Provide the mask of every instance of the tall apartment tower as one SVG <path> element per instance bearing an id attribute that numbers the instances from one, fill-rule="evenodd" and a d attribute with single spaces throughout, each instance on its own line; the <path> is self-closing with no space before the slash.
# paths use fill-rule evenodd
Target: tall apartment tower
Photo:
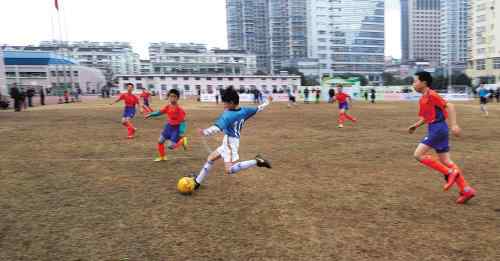
<path id="1" fill-rule="evenodd" d="M 308 7 L 308 55 L 312 58 L 319 58 L 320 75 L 359 74 L 365 75 L 372 83 L 381 83 L 381 76 L 384 70 L 384 49 L 385 45 L 384 24 L 384 17 L 385 13 L 383 0 L 356 0 L 346 1 L 336 0 L 332 1 L 318 0 L 310 0 Z"/>
<path id="2" fill-rule="evenodd" d="M 307 0 L 269 0 L 269 21 L 270 43 L 270 49 L 271 71 L 276 72 L 282 68 L 282 63 L 291 60 L 301 59 L 307 57 L 307 14 L 306 10 L 307 4 Z"/>
<path id="3" fill-rule="evenodd" d="M 450 67 L 455 71 L 464 71 L 466 67 L 468 52 L 468 7 L 470 0 L 441 0 L 441 25 L 440 29 L 441 37 L 440 42 L 441 46 L 440 55 L 441 65 L 444 67 Z"/>
<path id="4" fill-rule="evenodd" d="M 408 0 L 409 26 L 408 25 L 409 30 L 408 59 L 412 61 L 425 61 L 429 62 L 434 66 L 438 66 L 440 63 L 440 56 L 441 46 L 440 41 L 441 23 L 440 0 Z"/>
<path id="5" fill-rule="evenodd" d="M 228 43 L 228 49 L 235 49 L 244 50 L 250 53 L 257 55 L 257 69 L 266 72 L 270 72 L 271 70 L 269 51 L 270 47 L 269 36 L 269 0 L 226 0 L 227 21 Z"/>
<path id="6" fill-rule="evenodd" d="M 408 1 L 410 0 L 402 0 L 400 1 L 401 23 L 401 62 L 402 64 L 406 64 L 408 62 L 409 58 L 409 10 Z"/>

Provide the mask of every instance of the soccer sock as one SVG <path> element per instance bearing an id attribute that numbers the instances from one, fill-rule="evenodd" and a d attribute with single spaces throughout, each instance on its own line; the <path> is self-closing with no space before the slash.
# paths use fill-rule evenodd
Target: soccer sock
<path id="1" fill-rule="evenodd" d="M 338 125 L 339 124 L 343 124 L 345 120 L 345 113 L 339 113 Z"/>
<path id="2" fill-rule="evenodd" d="M 447 176 L 453 171 L 452 169 L 447 167 L 438 161 L 434 159 L 433 158 L 433 157 L 429 155 L 425 155 L 421 157 L 420 162 L 425 165 L 441 173 L 445 176 Z"/>
<path id="3" fill-rule="evenodd" d="M 196 182 L 199 184 L 201 184 L 206 176 L 208 176 L 209 172 L 213 166 L 213 161 L 207 161 L 204 165 L 200 172 L 196 178 Z"/>
<path id="4" fill-rule="evenodd" d="M 158 143 L 158 146 L 157 146 L 160 157 L 165 157 L 166 154 L 165 149 L 165 145 L 162 143 Z"/>
<path id="5" fill-rule="evenodd" d="M 456 184 L 458 187 L 460 192 L 463 193 L 465 189 L 465 188 L 470 187 L 468 183 L 463 176 L 462 172 L 456 179 Z M 445 163 L 446 166 L 453 169 L 459 169 L 457 165 L 455 163 L 451 163 L 447 162 L 449 163 Z"/>
<path id="6" fill-rule="evenodd" d="M 242 170 L 244 170 L 253 167 L 257 165 L 257 161 L 255 160 L 248 160 L 250 161 L 239 162 L 232 166 L 230 172 L 230 174 L 235 174 Z"/>
<path id="7" fill-rule="evenodd" d="M 356 122 L 356 119 L 350 115 L 348 114 L 344 114 L 346 118 L 353 122 Z"/>

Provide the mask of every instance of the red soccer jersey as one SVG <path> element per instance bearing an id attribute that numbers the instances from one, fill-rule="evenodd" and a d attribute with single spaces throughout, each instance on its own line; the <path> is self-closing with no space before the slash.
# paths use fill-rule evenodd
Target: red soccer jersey
<path id="1" fill-rule="evenodd" d="M 338 92 L 335 96 L 337 101 L 340 103 L 342 103 L 346 102 L 348 97 L 350 97 L 349 95 L 343 92 Z"/>
<path id="2" fill-rule="evenodd" d="M 124 93 L 119 96 L 119 100 L 123 100 L 125 104 L 126 107 L 134 107 L 139 103 L 139 99 L 134 94 Z"/>
<path id="3" fill-rule="evenodd" d="M 432 123 L 436 120 L 437 116 L 436 107 L 440 109 L 445 121 L 448 117 L 448 113 L 446 107 L 447 102 L 437 93 L 430 89 L 425 93 L 423 94 L 419 101 L 419 107 L 420 107 L 418 115 L 424 119 L 425 123 Z"/>
<path id="4" fill-rule="evenodd" d="M 142 100 L 146 102 L 149 101 L 149 97 L 152 95 L 148 92 L 144 92 L 140 94 L 140 97 L 144 99 Z"/>
<path id="5" fill-rule="evenodd" d="M 185 119 L 185 113 L 183 109 L 179 106 L 166 105 L 160 112 L 161 112 L 167 115 L 168 119 L 168 123 L 173 126 L 181 124 Z"/>

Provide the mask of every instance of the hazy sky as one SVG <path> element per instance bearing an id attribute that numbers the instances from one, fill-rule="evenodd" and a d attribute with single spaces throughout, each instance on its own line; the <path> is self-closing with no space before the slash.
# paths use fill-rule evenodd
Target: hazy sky
<path id="1" fill-rule="evenodd" d="M 144 59 L 147 55 L 148 43 L 160 41 L 173 42 L 194 42 L 205 43 L 212 47 L 227 48 L 227 41 L 225 7 L 225 0 L 94 0 L 59 0 L 61 12 L 62 35 L 64 40 L 77 41 L 85 40 L 96 41 L 127 41 L 132 43 L 135 49 Z M 59 17 L 54 7 L 54 0 L 14 0 L 10 1 L 2 0 L 0 4 L 0 44 L 38 44 L 41 40 L 60 39 L 58 23 Z M 400 57 L 400 27 L 399 0 L 386 0 L 386 55 Z"/>

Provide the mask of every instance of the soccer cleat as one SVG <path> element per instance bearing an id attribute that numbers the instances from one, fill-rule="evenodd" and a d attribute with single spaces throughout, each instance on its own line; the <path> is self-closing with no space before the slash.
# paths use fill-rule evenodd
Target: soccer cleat
<path id="1" fill-rule="evenodd" d="M 129 135 L 128 137 L 127 135 L 127 139 L 134 139 L 134 136 L 133 135 Z"/>
<path id="2" fill-rule="evenodd" d="M 257 155 L 255 158 L 255 159 L 257 162 L 257 166 L 260 167 L 265 167 L 271 169 L 272 167 L 270 162 L 261 157 L 261 155 Z"/>
<path id="3" fill-rule="evenodd" d="M 171 144 L 166 147 L 170 150 L 174 150 L 175 149 L 175 145 Z"/>
<path id="4" fill-rule="evenodd" d="M 185 137 L 184 136 L 182 145 L 185 151 L 186 150 L 188 149 L 188 139 L 189 138 Z"/>
<path id="5" fill-rule="evenodd" d="M 443 186 L 444 191 L 448 191 L 455 183 L 456 179 L 460 174 L 460 171 L 457 169 L 453 169 L 453 172 L 447 175 L 447 183 Z"/>
<path id="6" fill-rule="evenodd" d="M 195 184 L 194 190 L 198 190 L 201 185 L 201 184 L 196 181 L 197 175 L 193 174 L 190 175 L 190 176 L 193 180 Z"/>
<path id="7" fill-rule="evenodd" d="M 154 163 L 155 162 L 167 161 L 167 157 L 165 156 L 163 157 L 158 157 L 154 159 Z"/>
<path id="8" fill-rule="evenodd" d="M 343 124 L 340 124 L 336 127 L 339 128 L 343 128 L 344 127 Z"/>
<path id="9" fill-rule="evenodd" d="M 458 204 L 464 204 L 466 203 L 475 196 L 476 192 L 473 188 L 468 188 L 467 190 L 462 193 L 460 193 L 460 195 L 456 202 Z"/>

